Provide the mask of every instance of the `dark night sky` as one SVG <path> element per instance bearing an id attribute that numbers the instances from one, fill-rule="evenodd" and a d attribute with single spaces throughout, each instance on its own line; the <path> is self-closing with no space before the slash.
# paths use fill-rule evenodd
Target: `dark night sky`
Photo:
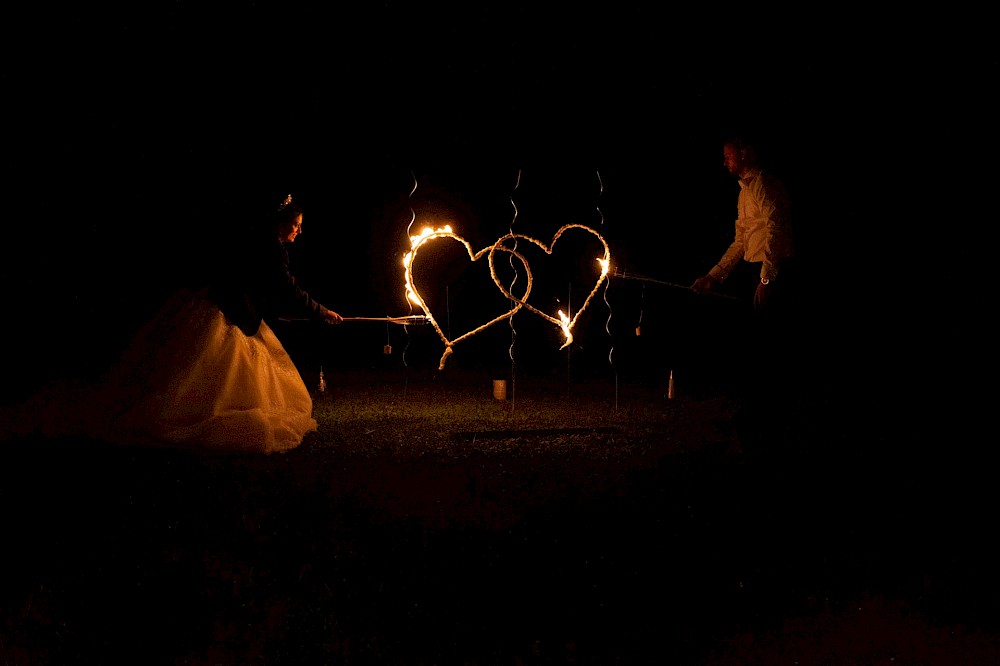
<path id="1" fill-rule="evenodd" d="M 812 263 L 818 300 L 836 292 L 842 276 L 894 277 L 883 250 L 912 220 L 914 202 L 899 193 L 907 158 L 900 153 L 914 127 L 927 128 L 933 91 L 947 90 L 957 106 L 979 96 L 977 72 L 961 59 L 891 22 L 842 16 L 759 16 L 760 25 L 710 9 L 699 15 L 625 6 L 541 10 L 511 2 L 447 8 L 431 3 L 387 3 L 337 14 L 317 3 L 235 3 L 232 10 L 202 10 L 196 3 L 164 1 L 123 11 L 81 6 L 24 10 L 8 28 L 4 84 L 8 91 L 5 200 L 14 203 L 13 256 L 3 274 L 8 306 L 19 313 L 17 337 L 27 345 L 54 327 L 70 327 L 79 333 L 124 331 L 224 245 L 227 234 L 285 190 L 297 192 L 307 207 L 305 233 L 292 254 L 302 280 L 319 298 L 348 316 L 403 314 L 401 266 L 411 190 L 462 213 L 486 242 L 509 228 L 514 198 L 525 233 L 586 219 L 598 206 L 618 264 L 656 278 L 687 284 L 715 261 L 729 240 L 737 190 L 721 165 L 721 137 L 735 130 L 760 135 L 795 194 L 804 251 Z M 881 300 L 853 298 L 843 321 L 881 315 L 896 323 Z"/>

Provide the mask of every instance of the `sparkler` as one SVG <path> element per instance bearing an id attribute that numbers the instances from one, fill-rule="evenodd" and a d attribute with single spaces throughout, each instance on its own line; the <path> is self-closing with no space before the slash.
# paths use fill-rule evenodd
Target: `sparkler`
<path id="1" fill-rule="evenodd" d="M 447 359 L 453 352 L 454 345 L 494 324 L 510 318 L 524 307 L 559 326 L 566 340 L 560 349 L 567 348 L 573 341 L 572 328 L 587 308 L 592 298 L 607 278 L 610 268 L 610 248 L 602 236 L 590 227 L 579 224 L 569 224 L 558 229 L 548 244 L 527 235 L 516 233 L 509 233 L 498 239 L 495 243 L 476 252 L 466 240 L 453 232 L 449 225 L 435 229 L 426 226 L 418 235 L 411 236 L 411 249 L 403 258 L 407 298 L 425 312 L 426 319 L 434 328 L 446 346 L 438 368 L 443 369 Z M 450 340 L 440 326 L 413 282 L 413 265 L 420 249 L 428 242 L 443 238 L 450 239 L 463 245 L 471 261 L 477 261 L 487 255 L 491 277 L 497 287 L 514 306 L 483 324 Z M 566 231 L 579 230 L 594 235 L 601 243 L 604 249 L 604 255 L 596 259 L 600 268 L 599 276 L 583 304 L 572 317 L 560 310 L 554 316 L 539 309 L 527 302 L 532 288 L 533 279 L 528 260 L 517 250 L 504 244 L 511 241 L 516 245 L 519 238 L 540 248 L 550 256 L 557 242 Z M 504 252 L 518 259 L 524 268 L 527 278 L 524 293 L 519 296 L 515 295 L 501 283 L 497 275 L 494 261 L 496 251 Z"/>
<path id="2" fill-rule="evenodd" d="M 510 233 L 497 240 L 490 252 L 490 266 L 494 281 L 507 298 L 527 308 L 558 326 L 562 329 L 565 339 L 560 349 L 567 348 L 573 341 L 572 328 L 588 306 L 592 298 L 606 279 L 609 272 L 611 258 L 610 249 L 604 238 L 592 228 L 581 224 L 568 224 L 558 229 L 548 245 L 527 235 L 515 233 Z M 603 245 L 604 255 L 596 259 L 600 267 L 600 274 L 583 304 L 572 318 L 561 310 L 557 312 L 558 318 L 540 310 L 527 302 L 527 293 L 519 299 L 505 289 L 496 276 L 493 261 L 493 252 L 498 249 L 512 252 L 511 248 L 506 248 L 503 244 L 510 240 L 522 239 L 539 247 L 548 255 L 552 254 L 555 244 L 563 234 L 572 229 L 578 229 L 594 235 Z M 531 275 L 529 270 L 528 279 L 528 292 L 531 287 Z"/>
<path id="3" fill-rule="evenodd" d="M 450 225 L 434 229 L 426 227 L 417 236 L 411 236 L 411 250 L 405 255 L 403 260 L 407 298 L 423 310 L 425 318 L 434 328 L 445 345 L 445 350 L 440 360 L 439 369 L 443 370 L 446 360 L 452 353 L 455 344 L 499 322 L 510 318 L 523 307 L 523 303 L 531 291 L 531 273 L 527 261 L 522 255 L 512 248 L 500 247 L 496 244 L 484 248 L 476 252 L 466 240 L 453 232 Z M 506 294 L 510 293 L 501 286 L 494 272 L 492 263 L 495 250 L 499 250 L 507 253 L 521 262 L 528 276 L 526 288 L 520 299 L 509 298 L 516 301 L 513 307 L 479 326 L 450 340 L 442 329 L 413 282 L 412 269 L 420 248 L 428 242 L 443 238 L 450 239 L 463 245 L 471 261 L 476 262 L 488 253 L 491 274 L 495 283 Z"/>

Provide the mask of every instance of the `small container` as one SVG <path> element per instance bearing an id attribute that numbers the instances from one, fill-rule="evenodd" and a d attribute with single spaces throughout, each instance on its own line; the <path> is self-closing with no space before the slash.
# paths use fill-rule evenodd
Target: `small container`
<path id="1" fill-rule="evenodd" d="M 500 400 L 506 400 L 507 384 L 506 380 L 499 379 L 493 381 L 493 395 L 495 399 Z"/>

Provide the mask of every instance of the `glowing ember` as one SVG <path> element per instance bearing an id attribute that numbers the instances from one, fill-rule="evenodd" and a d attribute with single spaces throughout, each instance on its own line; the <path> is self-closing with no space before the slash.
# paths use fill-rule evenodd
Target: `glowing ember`
<path id="1" fill-rule="evenodd" d="M 427 312 L 425 304 L 413 287 L 411 265 L 417 249 L 421 245 L 431 237 L 448 236 L 457 237 L 452 234 L 452 228 L 449 224 L 434 230 L 430 227 L 424 227 L 417 236 L 410 236 L 411 244 L 411 251 L 404 256 L 403 263 L 405 269 L 406 289 L 407 298 L 414 304 L 419 306 Z"/>
<path id="2" fill-rule="evenodd" d="M 560 325 L 564 333 L 566 341 L 560 348 L 561 349 L 572 343 L 573 337 L 570 329 L 571 323 L 570 318 L 560 309 L 558 313 L 560 321 Z"/>

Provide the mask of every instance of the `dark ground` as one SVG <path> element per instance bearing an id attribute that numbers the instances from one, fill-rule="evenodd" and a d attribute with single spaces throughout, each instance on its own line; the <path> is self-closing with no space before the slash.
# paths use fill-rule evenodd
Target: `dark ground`
<path id="1" fill-rule="evenodd" d="M 723 422 L 733 413 L 731 401 L 694 392 L 666 401 L 659 387 L 622 387 L 622 401 L 662 415 L 600 431 L 466 437 L 402 415 L 366 424 L 338 410 L 367 378 L 332 375 L 331 392 L 316 399 L 322 433 L 287 454 L 268 457 L 116 449 L 93 441 L 5 441 L 2 490 L 7 510 L 0 652 L 5 664 L 129 663 L 158 664 L 519 664 L 568 663 L 775 664 L 989 664 L 1000 656 L 997 560 L 989 492 L 973 469 L 898 437 L 902 428 L 870 420 L 879 410 L 824 401 L 802 401 L 780 445 L 769 451 L 742 448 Z M 586 414 L 606 410 L 610 386 L 594 384 L 572 394 Z M 410 402 L 436 401 L 442 384 L 418 381 L 406 387 Z M 387 400 L 386 414 L 400 406 Z"/>

